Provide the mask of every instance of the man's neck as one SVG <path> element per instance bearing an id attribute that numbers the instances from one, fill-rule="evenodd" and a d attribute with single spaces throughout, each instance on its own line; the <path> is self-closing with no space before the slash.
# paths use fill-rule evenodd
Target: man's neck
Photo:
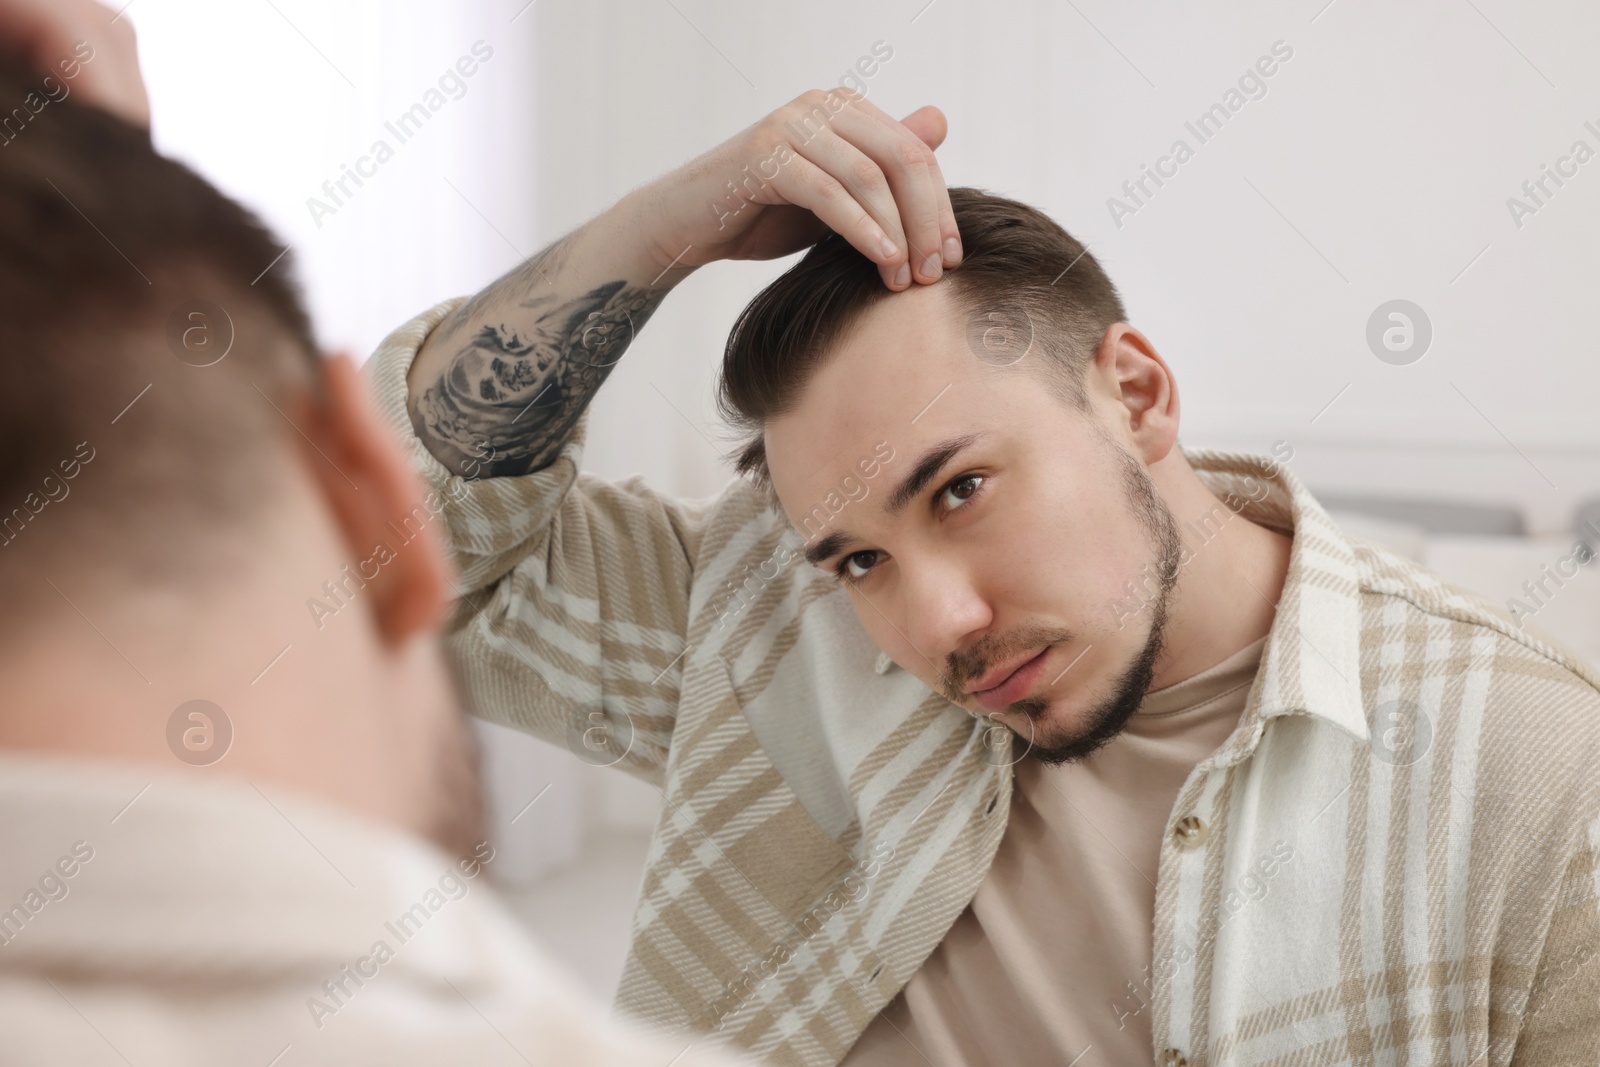
<path id="1" fill-rule="evenodd" d="M 1162 654 L 1157 663 L 1151 689 L 1163 688 L 1193 676 L 1266 635 L 1271 629 L 1288 570 L 1293 538 L 1248 520 L 1211 493 L 1180 456 L 1180 464 L 1158 481 L 1182 540 L 1185 559 L 1170 600 Z"/>
<path id="2" fill-rule="evenodd" d="M 375 820 L 420 829 L 397 772 L 419 779 L 432 764 L 413 750 L 433 738 L 418 722 L 407 721 L 419 699 L 448 699 L 447 693 L 423 693 L 431 678 L 424 647 L 414 655 L 383 656 L 371 620 L 358 610 L 342 612 L 319 632 L 308 623 L 303 599 L 283 595 L 284 588 L 316 588 L 295 577 L 244 577 L 251 587 L 213 595 L 207 603 L 184 603 L 154 594 L 98 600 L 78 597 L 83 613 L 41 610 L 35 626 L 0 652 L 0 676 L 6 679 L 7 698 L 0 719 L 0 749 L 15 754 L 35 753 L 131 762 L 161 774 L 240 777 L 268 790 L 285 787 Z M 198 720 L 181 710 L 199 708 Z"/>

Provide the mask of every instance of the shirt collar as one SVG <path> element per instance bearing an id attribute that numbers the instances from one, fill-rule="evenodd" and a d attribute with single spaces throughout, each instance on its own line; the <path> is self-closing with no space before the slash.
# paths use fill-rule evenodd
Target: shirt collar
<path id="1" fill-rule="evenodd" d="M 1305 714 L 1328 721 L 1365 743 L 1370 737 L 1360 679 L 1360 584 L 1353 546 L 1313 496 L 1288 468 L 1267 456 L 1207 449 L 1184 449 L 1184 454 L 1203 483 L 1230 509 L 1249 520 L 1293 534 L 1289 568 L 1265 648 L 1251 700 L 1262 720 L 1289 714 Z"/>

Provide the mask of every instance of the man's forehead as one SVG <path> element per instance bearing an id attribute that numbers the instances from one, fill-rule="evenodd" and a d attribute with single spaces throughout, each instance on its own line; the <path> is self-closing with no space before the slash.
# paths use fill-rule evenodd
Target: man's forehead
<path id="1" fill-rule="evenodd" d="M 815 563 L 829 558 L 818 550 L 872 536 L 885 521 L 891 523 L 941 475 L 946 475 L 970 447 L 1003 442 L 1009 431 L 999 413 L 1009 408 L 1001 399 L 958 389 L 941 389 L 908 417 L 902 411 L 843 431 L 820 428 L 813 434 L 789 434 L 773 456 L 772 437 L 768 438 L 768 460 L 773 492 L 790 524 L 807 543 L 807 556 Z"/>
<path id="2" fill-rule="evenodd" d="M 887 449 L 903 452 L 951 430 L 952 409 L 973 406 L 975 386 L 991 384 L 974 381 L 981 365 L 967 353 L 963 331 L 951 325 L 942 293 L 899 293 L 871 307 L 814 372 L 791 411 L 769 421 L 764 431 L 766 462 L 775 490 L 793 520 L 796 509 L 807 505 L 790 498 L 816 496 L 815 490 L 862 469 L 864 460 Z"/>

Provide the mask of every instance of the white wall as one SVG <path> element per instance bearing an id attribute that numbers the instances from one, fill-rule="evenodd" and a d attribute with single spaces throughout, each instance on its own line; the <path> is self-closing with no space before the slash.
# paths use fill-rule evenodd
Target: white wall
<path id="1" fill-rule="evenodd" d="M 445 296 L 475 289 L 537 248 L 532 14 L 510 21 L 517 7 L 489 0 L 460 0 L 447 4 L 271 0 L 134 0 L 126 12 L 139 33 L 141 59 L 152 96 L 155 141 L 258 211 L 292 249 L 324 344 L 366 356 L 390 328 Z M 405 140 L 386 128 L 433 89 L 464 55 L 477 70 L 432 98 L 443 105 Z M 371 155 L 378 140 L 387 141 L 393 155 L 358 186 L 348 178 L 338 204 L 322 188 Z M 313 198 L 333 207 L 332 214 L 310 207 Z M 488 60 L 478 61 L 471 49 L 479 43 Z"/>
<path id="2" fill-rule="evenodd" d="M 1188 443 L 1263 449 L 1282 439 L 1294 446 L 1293 467 L 1315 487 L 1518 504 L 1538 531 L 1564 529 L 1576 499 L 1600 492 L 1600 438 L 1592 412 L 1600 377 L 1586 318 L 1600 278 L 1600 158 L 1588 162 L 1518 227 L 1506 201 L 1580 139 L 1600 152 L 1600 72 L 1590 60 L 1600 9 L 1574 1 L 1430 0 L 1400 5 L 1369 0 L 1130 5 L 1103 0 L 904 0 L 866 5 L 851 0 L 759 5 L 722 0 L 488 0 L 446 4 L 137 0 L 132 8 L 156 108 L 158 140 L 261 209 L 296 247 L 326 340 L 367 352 L 387 328 L 440 297 L 470 291 L 635 187 L 716 143 L 811 86 L 829 86 L 879 39 L 895 53 L 867 83 L 871 99 L 897 116 L 932 102 L 949 115 L 951 136 L 940 154 L 946 178 L 1033 201 L 1088 243 L 1120 287 L 1131 316 L 1178 372 Z M 597 399 L 586 466 L 607 478 L 639 472 L 667 491 L 703 496 L 726 482 L 710 390 L 727 328 L 743 302 L 786 264 L 722 264 L 693 275 L 661 310 Z M 315 227 L 304 202 L 480 37 L 495 57 L 345 208 Z M 648 824 L 660 801 L 649 788 L 544 751 L 507 778 L 558 781 L 587 819 Z M 1396 297 L 1420 304 L 1434 325 L 1430 351 L 1410 366 L 1380 362 L 1364 337 L 1373 309 Z M 1294 52 L 1207 144 L 1185 129 L 1281 39 Z M 1120 226 L 1106 203 L 1183 137 L 1195 154 Z M 573 844 L 555 828 L 545 852 L 558 857 Z"/>

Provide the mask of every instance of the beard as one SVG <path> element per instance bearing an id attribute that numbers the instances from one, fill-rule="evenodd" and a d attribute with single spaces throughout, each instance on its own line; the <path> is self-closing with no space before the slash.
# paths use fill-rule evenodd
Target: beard
<path id="1" fill-rule="evenodd" d="M 466 714 L 466 691 L 453 657 L 442 654 L 442 645 L 438 657 L 447 678 L 450 708 L 439 717 L 440 727 L 433 753 L 430 817 L 424 836 L 454 860 L 473 858 L 487 838 L 480 751 Z"/>
<path id="2" fill-rule="evenodd" d="M 1169 509 L 1156 493 L 1154 485 L 1140 463 L 1122 447 L 1103 437 L 1117 458 L 1130 510 L 1153 545 L 1158 591 L 1148 604 L 1149 628 L 1142 648 L 1122 671 L 1109 694 L 1089 711 L 1087 728 L 1070 737 L 1039 736 L 1036 728 L 1048 710 L 1049 701 L 1042 697 L 1026 697 L 1013 702 L 1008 709 L 1027 715 L 1033 736 L 1026 738 L 1012 730 L 1022 747 L 1022 754 L 1050 766 L 1080 762 L 1119 735 L 1143 702 L 1151 684 L 1162 648 L 1171 592 L 1176 583 L 1182 556 L 1182 541 Z"/>
<path id="3" fill-rule="evenodd" d="M 1161 652 L 1166 615 L 1164 593 L 1151 609 L 1151 626 L 1146 640 L 1140 651 L 1118 679 L 1110 695 L 1095 705 L 1088 715 L 1089 725 L 1083 732 L 1061 741 L 1035 734 L 1031 739 L 1013 731 L 1024 746 L 1023 754 L 1047 765 L 1062 765 L 1081 761 L 1118 736 L 1142 704 L 1154 675 L 1155 664 Z M 1038 723 L 1048 707 L 1048 701 L 1039 697 L 1027 697 L 1012 703 L 1011 709 L 1027 715 L 1031 724 Z"/>

